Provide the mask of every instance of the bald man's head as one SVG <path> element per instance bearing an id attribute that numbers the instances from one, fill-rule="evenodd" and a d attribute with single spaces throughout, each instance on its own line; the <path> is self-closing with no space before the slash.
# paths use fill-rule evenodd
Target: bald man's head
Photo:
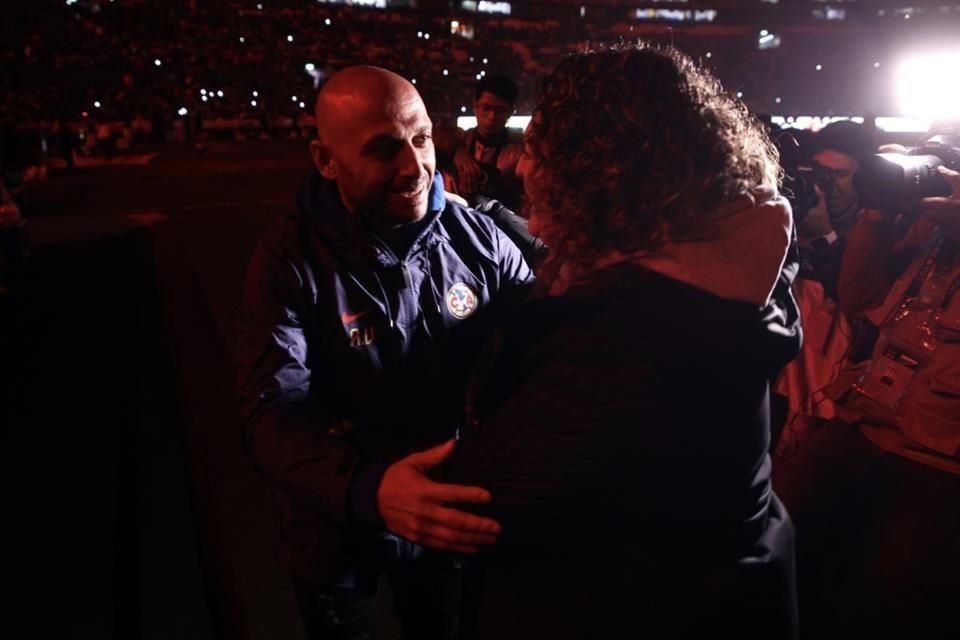
<path id="1" fill-rule="evenodd" d="M 317 139 L 311 143 L 311 154 L 318 170 L 323 177 L 336 182 L 343 202 L 349 211 L 362 213 L 391 224 L 401 224 L 418 220 L 425 215 L 435 167 L 435 159 L 431 133 L 432 126 L 421 98 L 413 85 L 399 75 L 378 67 L 358 66 L 348 68 L 334 75 L 319 93 L 316 104 Z"/>

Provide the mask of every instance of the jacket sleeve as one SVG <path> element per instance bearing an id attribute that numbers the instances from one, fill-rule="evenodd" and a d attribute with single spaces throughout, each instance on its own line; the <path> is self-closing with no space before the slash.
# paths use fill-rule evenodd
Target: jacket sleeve
<path id="1" fill-rule="evenodd" d="M 529 232 L 528 221 L 511 210 L 498 201 L 481 195 L 478 199 L 476 210 L 488 216 L 496 225 L 519 249 L 524 259 L 531 268 L 535 269 L 545 258 L 548 251 L 542 240 Z"/>
<path id="2" fill-rule="evenodd" d="M 882 303 L 895 282 L 908 266 L 916 251 L 933 230 L 931 223 L 925 218 L 917 218 L 904 233 L 898 233 L 897 225 L 892 217 L 878 216 L 867 213 L 862 215 L 853 228 L 843 257 L 838 283 L 838 301 L 842 311 L 852 318 Z"/>
<path id="3" fill-rule="evenodd" d="M 502 292 L 517 289 L 525 291 L 534 281 L 534 274 L 527 262 L 522 251 L 496 224 L 494 227 L 498 249 L 500 272 L 500 287 Z"/>
<path id="4" fill-rule="evenodd" d="M 308 362 L 308 342 L 304 328 L 308 308 L 313 302 L 305 281 L 307 275 L 288 254 L 279 241 L 274 238 L 262 242 L 253 254 L 244 287 L 238 329 L 238 371 L 237 390 L 243 419 L 245 445 L 255 464 L 285 493 L 312 503 L 339 521 L 345 521 L 352 510 L 348 500 L 352 480 L 358 467 L 356 455 L 343 438 L 339 421 L 310 395 L 311 372 Z M 364 472 L 365 480 L 357 483 L 357 493 L 363 491 L 367 509 L 375 494 L 383 468 L 367 466 Z M 363 509 L 355 507 L 360 516 Z"/>
<path id="5" fill-rule="evenodd" d="M 803 333 L 800 312 L 791 287 L 799 274 L 800 262 L 795 226 L 791 231 L 791 241 L 782 267 L 768 304 L 761 311 L 762 321 L 766 327 L 764 353 L 770 356 L 770 379 L 775 378 L 783 366 L 797 356 L 803 343 Z"/>

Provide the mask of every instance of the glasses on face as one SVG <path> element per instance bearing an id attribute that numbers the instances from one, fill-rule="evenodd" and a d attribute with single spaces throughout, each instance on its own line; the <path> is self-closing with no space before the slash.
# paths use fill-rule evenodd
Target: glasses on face
<path id="1" fill-rule="evenodd" d="M 838 181 L 850 178 L 854 172 L 847 169 L 837 169 L 825 166 L 815 161 L 814 160 L 813 165 L 816 172 L 824 177 L 828 177 L 834 181 Z"/>

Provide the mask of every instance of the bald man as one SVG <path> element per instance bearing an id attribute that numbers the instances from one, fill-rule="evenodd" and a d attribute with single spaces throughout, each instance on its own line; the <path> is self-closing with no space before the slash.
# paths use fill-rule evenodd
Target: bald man
<path id="1" fill-rule="evenodd" d="M 315 169 L 305 180 L 298 197 L 299 211 L 280 219 L 255 250 L 249 269 L 241 309 L 238 386 L 248 448 L 257 466 L 274 482 L 284 515 L 286 547 L 309 637 L 361 638 L 371 631 L 371 604 L 379 574 L 388 575 L 405 638 L 442 638 L 447 632 L 441 607 L 450 563 L 436 550 L 470 554 L 495 541 L 500 525 L 459 508 L 491 500 L 483 488 L 443 484 L 430 472 L 451 454 L 463 406 L 462 383 L 496 309 L 526 288 L 533 276 L 516 246 L 485 216 L 448 200 L 436 169 L 430 121 L 420 95 L 408 81 L 384 69 L 364 66 L 345 69 L 328 80 L 316 102 L 317 138 L 309 146 Z"/>

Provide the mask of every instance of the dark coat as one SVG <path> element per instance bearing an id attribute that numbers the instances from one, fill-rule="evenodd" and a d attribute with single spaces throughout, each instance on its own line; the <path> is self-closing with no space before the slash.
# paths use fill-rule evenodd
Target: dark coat
<path id="1" fill-rule="evenodd" d="M 448 470 L 451 480 L 488 487 L 494 502 L 480 511 L 499 520 L 504 528 L 499 543 L 471 564 L 479 609 L 478 637 L 589 638 L 628 628 L 636 631 L 615 637 L 711 637 L 729 629 L 735 637 L 790 638 L 796 632 L 792 525 L 770 484 L 768 380 L 799 345 L 795 319 L 772 327 L 770 317 L 791 315 L 723 299 L 638 266 L 624 265 L 602 271 L 589 283 L 562 296 L 531 300 L 509 320 L 478 373 L 471 393 L 470 418 Z"/>

